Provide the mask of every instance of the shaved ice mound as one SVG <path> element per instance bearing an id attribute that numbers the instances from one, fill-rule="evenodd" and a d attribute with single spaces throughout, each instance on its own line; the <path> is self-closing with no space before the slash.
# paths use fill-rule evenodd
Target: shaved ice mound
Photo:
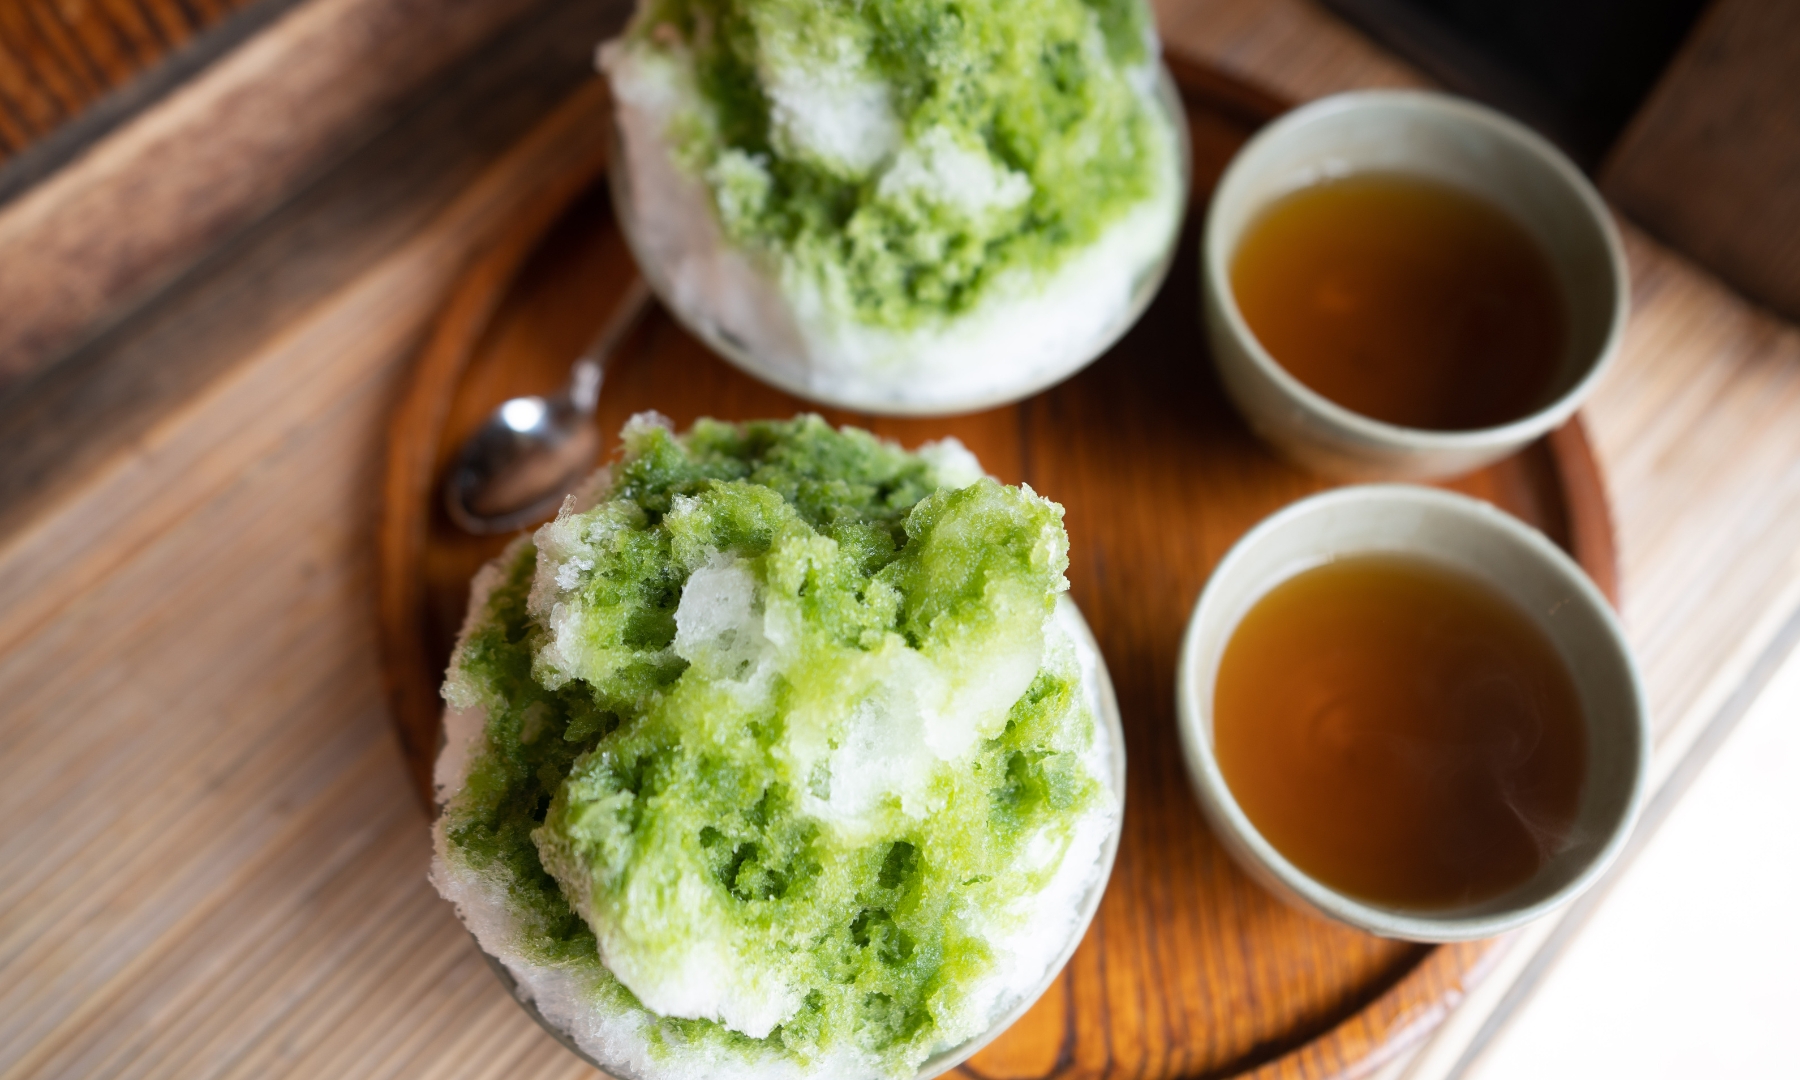
<path id="1" fill-rule="evenodd" d="M 614 97 L 619 159 L 610 171 L 616 209 L 640 266 L 668 307 L 707 344 L 753 374 L 801 396 L 849 408 L 900 415 L 968 411 L 1018 399 L 1066 377 L 1099 355 L 1135 321 L 1163 279 L 1180 227 L 1187 186 L 1186 120 L 1165 73 L 1145 0 L 887 0 L 876 5 L 790 0 L 643 0 L 630 27 L 598 53 Z"/>
<path id="2" fill-rule="evenodd" d="M 1066 592 L 1067 543 L 1059 508 L 1026 488 L 999 485 L 952 439 L 909 453 L 854 429 L 834 430 L 816 417 L 739 426 L 703 421 L 679 438 L 654 416 L 627 425 L 623 457 L 591 492 L 481 570 L 446 682 L 446 744 L 438 762 L 433 882 L 547 1025 L 602 1069 L 631 1080 L 695 1077 L 887 1079 L 947 1069 L 1023 1012 L 1062 967 L 1096 908 L 1116 849 L 1123 793 L 1123 747 L 1105 666 Z"/>

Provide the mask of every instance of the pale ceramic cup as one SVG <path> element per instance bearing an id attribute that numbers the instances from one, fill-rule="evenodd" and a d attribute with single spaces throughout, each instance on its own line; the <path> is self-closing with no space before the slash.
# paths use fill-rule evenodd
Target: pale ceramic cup
<path id="1" fill-rule="evenodd" d="M 1225 388 L 1256 432 L 1289 458 L 1324 475 L 1356 480 L 1441 478 L 1466 473 L 1512 453 L 1567 421 L 1609 367 L 1619 348 L 1628 310 L 1627 268 L 1616 229 L 1603 201 L 1576 167 L 1543 138 L 1493 110 L 1448 95 L 1417 91 L 1366 91 L 1331 96 L 1295 110 L 1269 125 L 1241 149 L 1223 175 L 1210 204 L 1201 251 L 1203 307 L 1212 353 Z M 1536 239 L 1549 257 L 1568 311 L 1567 339 L 1549 398 L 1537 411 L 1510 423 L 1478 430 L 1440 431 L 1404 427 L 1359 415 L 1312 390 L 1282 368 L 1254 336 L 1230 292 L 1230 265 L 1245 231 L 1270 204 L 1295 190 L 1326 179 L 1369 172 L 1402 173 L 1443 182 L 1481 197 L 1505 211 Z"/>
<path id="2" fill-rule="evenodd" d="M 1177 672 L 1178 725 L 1190 778 L 1212 830 L 1231 855 L 1254 877 L 1288 902 L 1379 935 L 1421 941 L 1457 941 L 1491 936 L 1526 923 L 1572 900 L 1596 880 L 1625 844 L 1643 797 L 1650 742 L 1644 694 L 1628 644 L 1606 600 L 1576 564 L 1544 535 L 1484 502 L 1438 490 L 1407 485 L 1366 485 L 1337 489 L 1291 505 L 1261 522 L 1237 543 L 1214 571 L 1196 606 L 1183 642 Z M 1529 613 L 1550 638 L 1574 679 L 1588 735 L 1588 766 L 1571 838 L 1533 877 L 1498 897 L 1465 907 L 1424 911 L 1376 905 L 1334 890 L 1298 869 L 1261 835 L 1234 799 L 1213 751 L 1214 681 L 1227 644 L 1241 619 L 1272 588 L 1302 571 L 1338 558 L 1367 554 L 1414 556 L 1466 572 L 1494 587 Z"/>

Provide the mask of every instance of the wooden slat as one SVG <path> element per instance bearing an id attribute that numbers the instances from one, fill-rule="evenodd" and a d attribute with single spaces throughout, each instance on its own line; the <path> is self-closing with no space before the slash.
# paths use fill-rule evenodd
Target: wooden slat
<path id="1" fill-rule="evenodd" d="M 532 0 L 309 0 L 79 159 L 0 209 L 0 311 L 0 390 L 37 371 L 189 267 L 223 240 L 289 197 L 320 168 L 372 134 L 407 93 L 531 5 Z M 0 34 L 8 28 L 4 15 L 25 16 L 14 0 L 0 1 Z M 66 85 L 60 92 L 74 110 L 81 95 Z"/>
<path id="2" fill-rule="evenodd" d="M 216 0 L 190 5 L 178 0 L 89 0 L 83 3 L 57 3 L 50 0 L 5 0 L 0 5 L 0 101 L 0 114 L 19 122 L 14 126 L 0 125 L 0 163 L 57 128 L 107 92 L 121 86 L 167 54 L 251 0 Z"/>
<path id="3" fill-rule="evenodd" d="M 231 258 L 208 261 L 144 310 L 0 400 L 0 511 L 0 537 L 42 510 L 106 461 L 143 438 L 158 418 L 187 400 L 339 285 L 373 266 L 455 200 L 500 153 L 579 85 L 593 77 L 591 40 L 605 32 L 616 9 L 590 4 L 561 4 L 535 12 L 421 91 L 422 101 L 296 200 L 233 241 Z"/>
<path id="4" fill-rule="evenodd" d="M 41 16 L 29 0 L 13 0 L 0 6 L 0 41 L 6 45 L 9 61 L 22 70 L 22 82 L 32 96 L 20 102 L 22 113 L 42 125 L 54 124 L 74 114 L 83 102 L 95 95 L 97 89 L 84 81 L 80 72 L 70 70 L 67 55 L 59 52 L 56 42 L 47 36 Z"/>
<path id="5" fill-rule="evenodd" d="M 163 414 L 0 535 L 0 862 L 0 1077 L 579 1077 L 592 1075 L 532 1025 L 485 970 L 469 940 L 423 879 L 428 846 L 387 721 L 374 652 L 370 537 L 385 413 L 441 288 L 506 202 L 528 188 L 517 170 L 495 174 L 453 215 L 417 213 L 390 192 L 361 209 L 384 237 L 377 257 L 316 262 L 323 286 L 235 294 L 239 317 L 158 324 L 167 344 L 229 353 L 198 388 L 163 404 Z M 1800 599 L 1800 336 L 1627 224 L 1635 312 L 1621 361 L 1586 411 L 1618 519 L 1626 623 L 1644 665 L 1663 763 L 1691 727 L 1725 702 Z M 1303 96 L 1410 77 L 1314 6 L 1294 0 L 1172 0 L 1162 11 L 1170 40 L 1284 95 Z M 308 232 L 295 221 L 286 241 L 293 259 L 307 260 Z M 241 253 L 222 253 L 223 281 Z"/>
<path id="6" fill-rule="evenodd" d="M 1780 0 L 1714 0 L 1614 149 L 1602 172 L 1602 189 L 1626 212 L 1656 234 L 1697 258 L 1750 296 L 1793 318 L 1800 318 L 1800 5 Z"/>
<path id="7" fill-rule="evenodd" d="M 48 815 L 78 832 L 73 844 L 57 829 L 0 839 L 0 881 L 8 881 L 0 951 L 13 978 L 0 990 L 0 1070 L 192 1076 L 195 1055 L 223 1068 L 243 1053 L 243 1013 L 289 1009 L 303 989 L 283 979 L 300 968 L 326 979 L 386 969 L 384 956 L 340 939 L 290 935 L 295 957 L 261 955 L 289 937 L 263 935 L 268 920 L 315 918 L 308 875 L 333 874 L 375 835 L 388 834 L 389 852 L 339 881 L 393 899 L 384 882 L 409 881 L 423 899 L 423 835 L 409 794 L 357 779 L 360 770 L 388 777 L 397 766 L 369 656 L 364 482 L 377 450 L 386 382 L 455 265 L 544 173 L 562 171 L 571 143 L 550 129 L 540 141 L 518 148 L 415 239 L 295 322 L 213 391 L 151 433 L 135 456 L 7 545 L 0 559 L 11 585 L 0 624 L 0 679 L 24 706 L 5 731 L 7 755 L 27 755 L 42 767 L 6 786 L 0 811 L 98 798 L 119 810 L 91 829 L 75 816 Z M 185 596 L 179 661 L 148 659 L 174 642 L 154 628 L 172 613 L 160 588 Z M 42 576 L 76 575 L 96 586 L 82 601 L 31 587 Z M 343 918 L 419 926 L 418 914 L 357 902 Z M 224 969 L 191 956 L 217 934 L 238 951 Z M 563 113 L 567 125 L 597 120 L 592 96 Z M 218 661 L 265 670 L 252 692 Z M 192 877 L 195 839 L 214 851 L 209 870 Z M 404 848 L 414 869 L 396 880 L 388 869 Z M 89 662 L 66 667 L 52 657 L 72 647 Z M 230 981 L 239 977 L 273 979 L 267 992 Z M 121 730 L 139 716 L 166 730 Z M 81 726 L 54 722 L 70 708 L 87 719 Z M 189 1004 L 165 979 L 201 996 Z M 259 801 L 259 814 L 226 812 Z M 319 1045 L 338 1048 L 324 1024 Z M 465 941 L 452 922 L 436 930 Z"/>

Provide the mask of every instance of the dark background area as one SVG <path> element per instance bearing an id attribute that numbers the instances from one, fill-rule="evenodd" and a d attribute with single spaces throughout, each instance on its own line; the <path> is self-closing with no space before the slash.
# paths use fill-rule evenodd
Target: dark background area
<path id="1" fill-rule="evenodd" d="M 1488 103 L 1539 129 L 1590 171 L 1597 168 L 1705 7 L 1707 0 L 1323 0 L 1324 4 L 1396 50 L 1452 90 Z"/>

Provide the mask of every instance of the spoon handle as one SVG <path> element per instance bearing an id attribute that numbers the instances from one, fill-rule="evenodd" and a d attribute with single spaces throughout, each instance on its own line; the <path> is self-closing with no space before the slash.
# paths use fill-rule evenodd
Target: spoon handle
<path id="1" fill-rule="evenodd" d="M 650 306 L 653 294 L 642 275 L 634 275 L 604 326 L 572 366 L 569 396 L 571 404 L 581 416 L 592 415 L 596 408 L 600 387 L 606 367 L 619 346 L 628 338 Z"/>

